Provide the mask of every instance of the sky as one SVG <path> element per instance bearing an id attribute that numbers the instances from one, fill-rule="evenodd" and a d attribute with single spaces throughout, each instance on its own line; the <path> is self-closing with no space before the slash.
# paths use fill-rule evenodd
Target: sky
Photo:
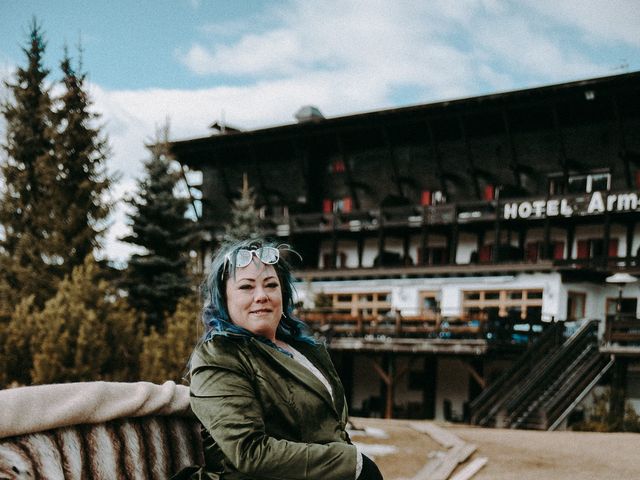
<path id="1" fill-rule="evenodd" d="M 315 105 L 328 117 L 506 91 L 640 70 L 640 11 L 635 0 L 316 0 L 107 0 L 0 0 L 0 79 L 10 82 L 16 67 L 25 65 L 24 48 L 33 17 L 41 24 L 48 45 L 45 60 L 51 83 L 60 79 L 59 63 L 66 45 L 72 57 L 78 59 L 78 45 L 82 47 L 82 65 L 88 76 L 88 89 L 111 147 L 108 170 L 120 177 L 111 194 L 116 202 L 134 190 L 143 173 L 142 162 L 149 157 L 144 145 L 168 119 L 173 140 L 210 135 L 209 125 L 218 120 L 245 130 L 294 122 L 294 113 L 303 105 Z M 132 248 L 117 240 L 129 231 L 126 208 L 119 201 L 113 214 L 102 255 L 119 263 L 127 260 Z M 0 100 L 11 100 L 6 87 L 0 85 Z M 0 142 L 4 142 L 4 125 L 0 119 Z"/>

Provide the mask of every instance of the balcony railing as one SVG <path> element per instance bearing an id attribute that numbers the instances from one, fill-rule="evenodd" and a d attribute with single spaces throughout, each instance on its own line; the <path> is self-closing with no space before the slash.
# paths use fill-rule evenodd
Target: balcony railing
<path id="1" fill-rule="evenodd" d="M 607 316 L 604 338 L 605 345 L 614 346 L 629 347 L 640 350 L 640 319 L 636 318 L 635 314 L 622 314 Z"/>
<path id="2" fill-rule="evenodd" d="M 328 339 L 344 337 L 393 338 L 413 338 L 447 340 L 471 339 L 506 344 L 518 344 L 529 343 L 541 334 L 545 325 L 538 319 L 529 319 L 515 322 L 506 318 L 490 321 L 484 316 L 443 316 L 438 313 L 429 313 L 421 315 L 403 315 L 399 312 L 383 315 L 354 314 L 330 308 L 298 310 L 298 316 L 315 332 L 324 336 Z"/>

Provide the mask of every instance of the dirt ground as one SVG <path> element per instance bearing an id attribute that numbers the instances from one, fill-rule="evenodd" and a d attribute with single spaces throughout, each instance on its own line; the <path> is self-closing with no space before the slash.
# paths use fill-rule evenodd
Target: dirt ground
<path id="1" fill-rule="evenodd" d="M 488 429 L 437 423 L 442 427 L 456 435 L 466 442 L 476 444 L 477 450 L 472 458 L 487 457 L 488 463 L 474 476 L 472 480 L 551 480 L 555 479 L 570 480 L 640 479 L 640 434 L 622 433 L 562 432 L 545 432 L 520 430 Z M 409 421 L 353 418 L 353 426 L 364 431 L 351 436 L 353 441 L 363 446 L 364 451 L 373 454 L 386 480 L 411 479 L 429 459 L 429 453 L 446 450 L 427 435 L 417 432 L 409 426 Z"/>

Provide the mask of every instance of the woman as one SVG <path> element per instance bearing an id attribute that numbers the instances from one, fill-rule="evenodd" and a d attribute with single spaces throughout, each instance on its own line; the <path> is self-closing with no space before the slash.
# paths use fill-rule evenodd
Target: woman
<path id="1" fill-rule="evenodd" d="M 208 300 L 203 313 L 203 320 L 208 330 L 191 357 L 191 407 L 204 426 L 203 435 L 205 465 L 194 478 L 219 479 L 246 479 L 383 480 L 375 463 L 357 451 L 346 432 L 347 412 L 343 388 L 325 347 L 304 333 L 304 324 L 293 317 L 293 287 L 289 268 L 276 245 L 262 240 L 250 240 L 228 246 L 217 253 L 207 283 Z"/>

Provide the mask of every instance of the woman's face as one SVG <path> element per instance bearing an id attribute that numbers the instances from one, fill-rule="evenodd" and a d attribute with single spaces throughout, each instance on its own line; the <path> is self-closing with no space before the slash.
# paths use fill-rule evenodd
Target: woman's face
<path id="1" fill-rule="evenodd" d="M 229 276 L 226 285 L 227 310 L 233 323 L 250 331 L 254 334 L 263 336 L 274 342 L 277 328 L 283 312 L 282 305 L 282 293 L 279 279 L 273 266 L 264 264 L 254 258 L 246 267 L 237 268 L 234 275 Z"/>

